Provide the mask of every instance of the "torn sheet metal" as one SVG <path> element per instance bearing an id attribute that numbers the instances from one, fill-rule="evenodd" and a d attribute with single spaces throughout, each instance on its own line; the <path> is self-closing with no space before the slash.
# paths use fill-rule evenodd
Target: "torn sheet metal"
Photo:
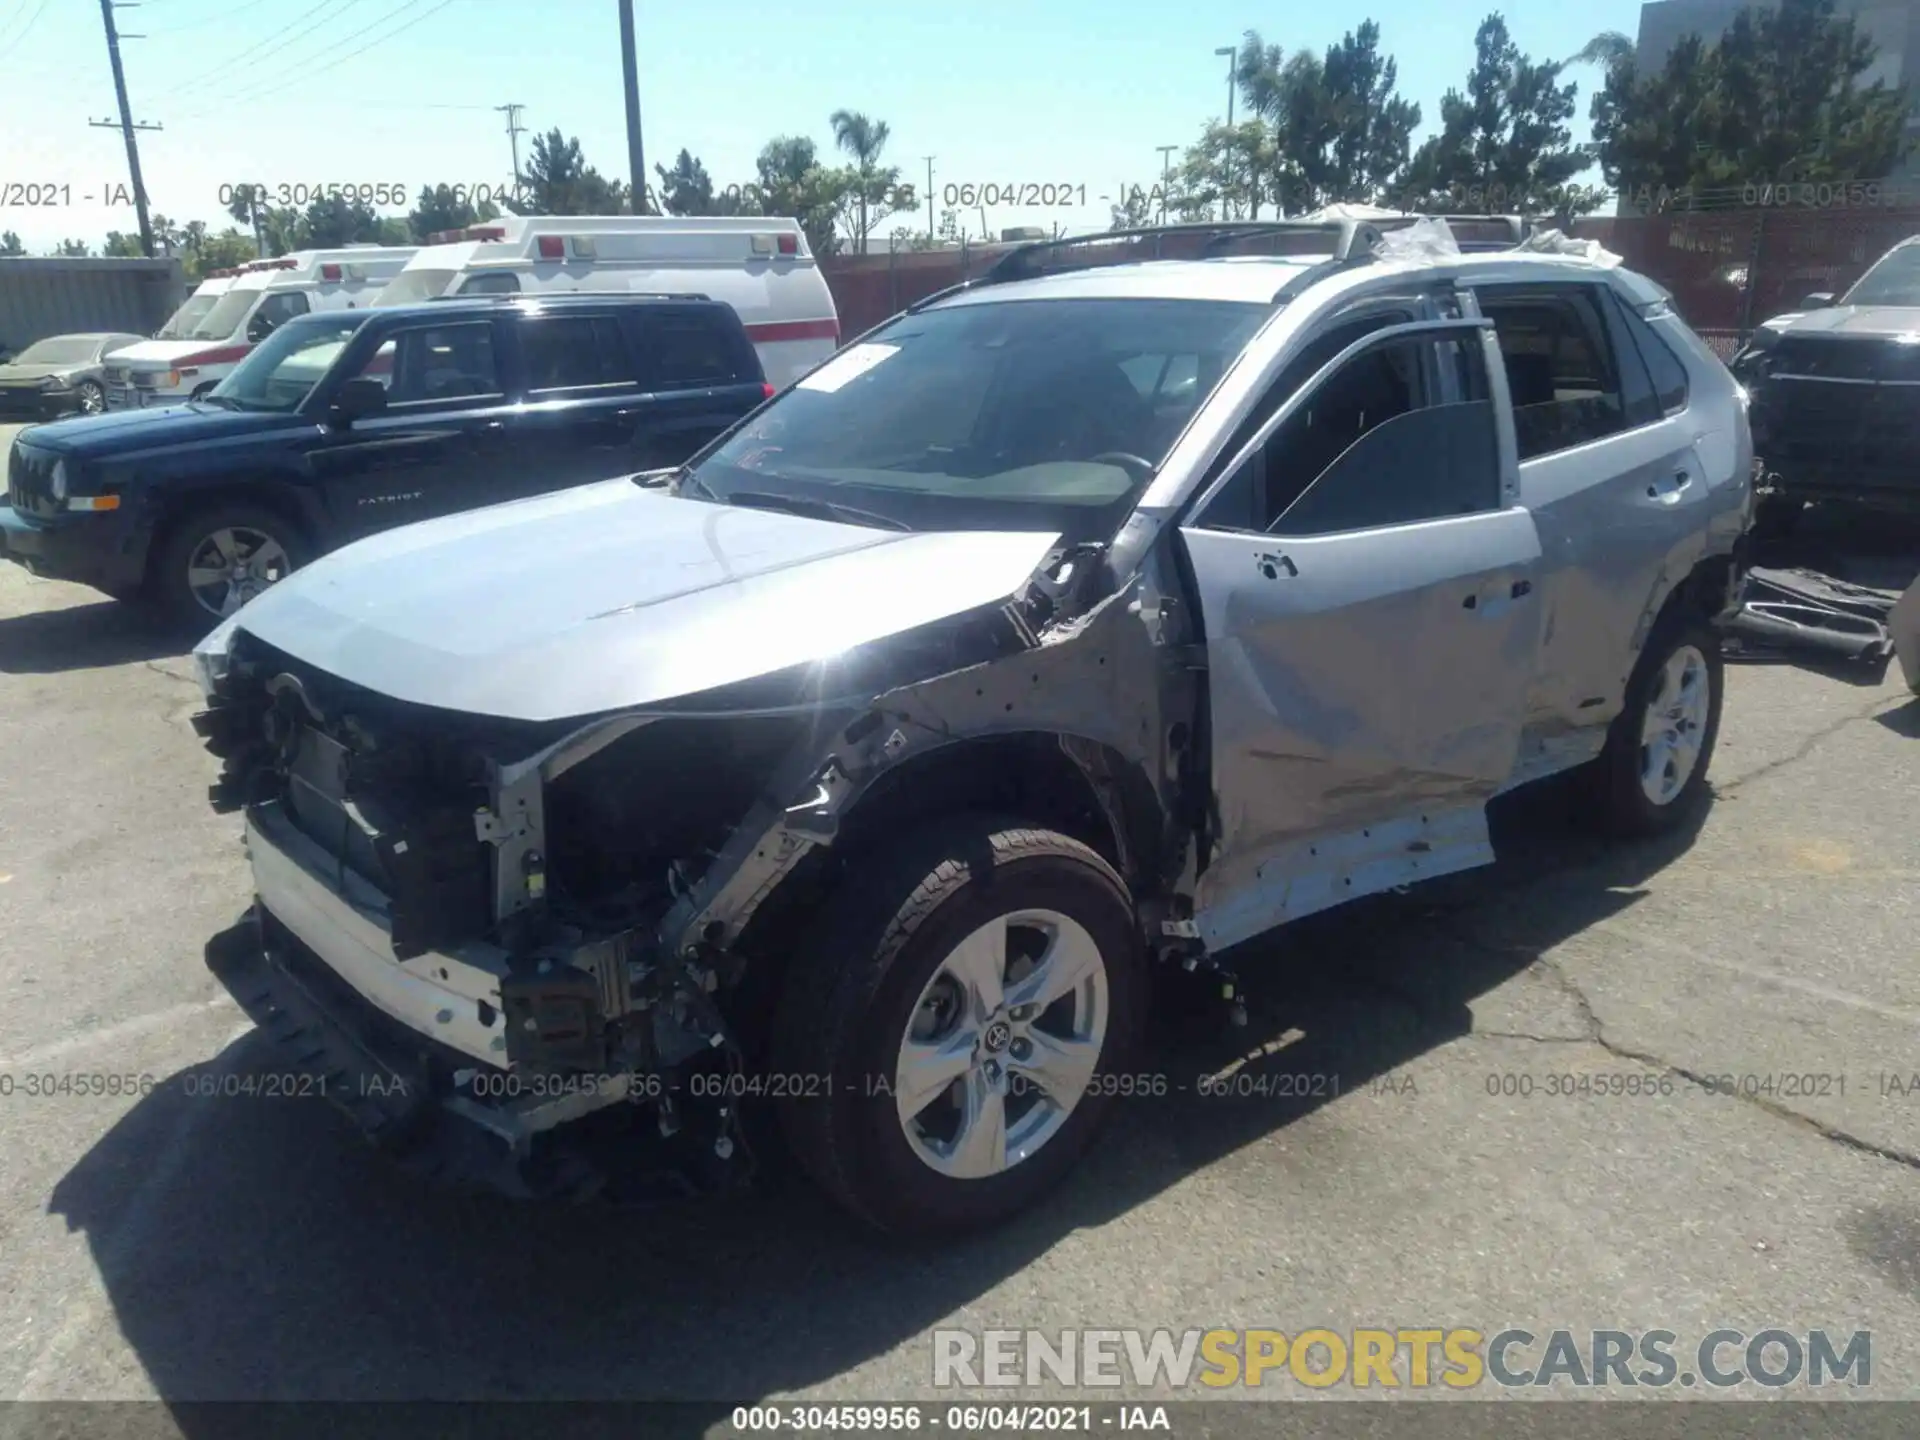
<path id="1" fill-rule="evenodd" d="M 1894 648 L 1888 622 L 1899 598 L 1895 592 L 1858 585 L 1805 569 L 1779 570 L 1755 567 L 1744 575 L 1733 612 L 1723 623 L 1731 656 L 1760 658 L 1783 653 L 1802 652 L 1884 667 Z"/>
<path id="2" fill-rule="evenodd" d="M 1920 696 L 1920 579 L 1916 579 L 1898 600 L 1889 616 L 1888 625 L 1904 678 L 1910 690 Z"/>

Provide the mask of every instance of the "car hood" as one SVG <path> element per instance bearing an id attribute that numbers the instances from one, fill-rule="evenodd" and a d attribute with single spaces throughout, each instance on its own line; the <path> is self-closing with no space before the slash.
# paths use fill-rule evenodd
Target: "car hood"
<path id="1" fill-rule="evenodd" d="M 246 353 L 250 347 L 243 344 L 230 344 L 227 340 L 196 339 L 192 340 L 146 340 L 113 352 L 106 362 L 113 367 L 143 370 L 167 370 L 198 359 L 205 360 L 214 355 L 235 358 Z"/>
<path id="2" fill-rule="evenodd" d="M 38 385 L 41 380 L 50 377 L 63 378 L 92 367 L 84 362 L 76 364 L 0 364 L 0 386 L 13 385 Z"/>
<path id="3" fill-rule="evenodd" d="M 1899 306 L 1841 306 L 1805 312 L 1781 319 L 1790 321 L 1782 329 L 1796 337 L 1824 334 L 1875 337 L 1895 337 L 1905 335 L 1920 335 L 1920 308 Z"/>
<path id="4" fill-rule="evenodd" d="M 266 591 L 237 614 L 237 628 L 323 671 L 399 700 L 478 715 L 544 722 L 660 703 L 811 662 L 1015 595 L 1056 545 L 1052 532 L 899 533 L 669 496 L 617 479 L 402 527 L 331 553 Z"/>
<path id="5" fill-rule="evenodd" d="M 200 443 L 314 423 L 288 414 L 257 411 L 245 412 L 201 402 L 189 402 L 149 409 L 118 411 L 36 425 L 31 433 L 34 447 L 90 459 L 112 457 L 187 442 Z"/>

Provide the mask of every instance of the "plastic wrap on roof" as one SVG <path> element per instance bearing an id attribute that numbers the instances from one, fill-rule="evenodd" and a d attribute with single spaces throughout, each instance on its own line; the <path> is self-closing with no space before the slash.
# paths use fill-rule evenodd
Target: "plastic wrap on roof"
<path id="1" fill-rule="evenodd" d="M 1623 264 L 1623 257 L 1606 249 L 1595 240 L 1570 237 L 1558 229 L 1548 229 L 1532 234 L 1516 248 L 1519 252 L 1542 253 L 1575 256 L 1609 268 Z"/>
<path id="2" fill-rule="evenodd" d="M 1337 203 L 1317 210 L 1301 218 L 1308 221 L 1319 222 L 1350 220 L 1363 221 L 1404 218 L 1406 213 L 1364 204 Z"/>
<path id="3" fill-rule="evenodd" d="M 1374 247 L 1375 256 L 1383 260 L 1404 260 L 1427 261 L 1456 258 L 1462 253 L 1450 227 L 1445 221 L 1434 217 L 1423 217 L 1410 225 L 1384 233 Z"/>

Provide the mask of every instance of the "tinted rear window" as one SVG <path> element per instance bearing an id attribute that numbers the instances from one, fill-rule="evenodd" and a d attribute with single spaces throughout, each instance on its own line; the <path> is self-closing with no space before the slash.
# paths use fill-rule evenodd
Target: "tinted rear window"
<path id="1" fill-rule="evenodd" d="M 756 378 L 747 368 L 737 334 L 718 315 L 700 311 L 675 311 L 647 315 L 642 322 L 655 383 L 660 389 L 725 384 Z"/>
<path id="2" fill-rule="evenodd" d="M 529 391 L 581 388 L 634 383 L 635 375 L 620 326 L 611 316 L 532 317 L 523 323 L 520 337 Z"/>

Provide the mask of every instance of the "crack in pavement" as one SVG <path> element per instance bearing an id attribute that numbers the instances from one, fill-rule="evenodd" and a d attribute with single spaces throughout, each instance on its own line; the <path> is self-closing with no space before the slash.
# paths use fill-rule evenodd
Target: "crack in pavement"
<path id="1" fill-rule="evenodd" d="M 1883 697 L 1869 704 L 1864 710 L 1850 713 L 1810 734 L 1792 754 L 1766 763 L 1755 770 L 1732 778 L 1723 785 L 1716 784 L 1712 787 L 1716 798 L 1728 798 L 1738 789 L 1808 758 L 1815 748 L 1851 725 L 1873 719 L 1876 715 L 1909 702 L 1907 696 Z"/>

